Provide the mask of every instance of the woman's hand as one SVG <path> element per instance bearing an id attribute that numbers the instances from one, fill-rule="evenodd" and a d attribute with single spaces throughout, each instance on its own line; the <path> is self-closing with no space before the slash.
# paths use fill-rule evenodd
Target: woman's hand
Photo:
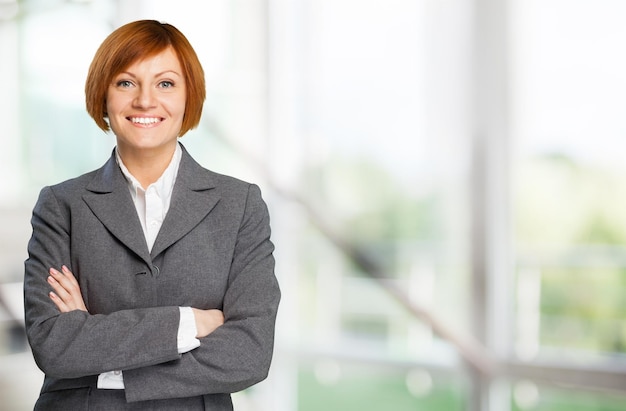
<path id="1" fill-rule="evenodd" d="M 48 282 L 54 290 L 48 294 L 61 313 L 66 313 L 75 310 L 87 311 L 78 283 L 72 272 L 64 265 L 61 272 L 60 272 L 53 268 L 50 268 L 49 273 Z"/>
<path id="2" fill-rule="evenodd" d="M 194 315 L 196 324 L 197 332 L 196 338 L 202 338 L 208 335 L 224 323 L 224 316 L 222 311 L 215 309 L 204 310 L 192 308 Z"/>

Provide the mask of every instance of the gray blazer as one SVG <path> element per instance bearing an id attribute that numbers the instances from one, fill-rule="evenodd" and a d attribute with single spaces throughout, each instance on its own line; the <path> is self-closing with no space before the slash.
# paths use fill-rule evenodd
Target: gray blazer
<path id="1" fill-rule="evenodd" d="M 103 168 L 42 190 L 32 215 L 33 233 L 28 245 L 24 285 L 26 329 L 35 360 L 46 376 L 36 409 L 63 410 L 112 409 L 104 392 L 131 404 L 133 410 L 156 409 L 232 410 L 231 393 L 244 389 L 264 379 L 267 375 L 272 357 L 275 321 L 280 295 L 274 272 L 273 245 L 271 241 L 268 211 L 257 186 L 204 169 L 184 150 L 169 210 L 150 253 L 126 183 L 113 154 Z M 180 306 L 223 309 L 226 323 L 201 341 L 200 347 L 182 355 L 177 352 L 177 332 Z M 47 294 L 51 289 L 47 281 L 49 267 L 60 268 L 65 263 L 77 277 L 89 313 L 77 310 L 61 315 Z M 97 374 L 123 369 L 125 390 L 113 393 L 109 390 L 95 390 Z"/>

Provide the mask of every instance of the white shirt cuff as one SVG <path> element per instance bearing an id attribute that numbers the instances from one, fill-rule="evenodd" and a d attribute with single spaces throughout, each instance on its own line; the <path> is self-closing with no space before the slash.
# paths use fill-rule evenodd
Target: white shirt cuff
<path id="1" fill-rule="evenodd" d="M 98 376 L 97 387 L 99 389 L 124 389 L 124 383 L 123 378 L 122 371 L 110 371 L 112 372 L 103 373 Z"/>
<path id="2" fill-rule="evenodd" d="M 196 337 L 197 331 L 194 314 L 191 307 L 179 307 L 180 315 L 180 320 L 177 338 L 177 343 L 178 353 L 180 354 L 188 352 L 200 346 L 200 341 Z"/>

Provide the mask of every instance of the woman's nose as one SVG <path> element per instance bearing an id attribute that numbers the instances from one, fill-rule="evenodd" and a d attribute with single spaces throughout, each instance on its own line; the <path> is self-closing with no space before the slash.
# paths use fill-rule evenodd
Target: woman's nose
<path id="1" fill-rule="evenodd" d="M 154 91 L 149 87 L 138 87 L 136 96 L 133 102 L 135 107 L 142 108 L 149 108 L 155 106 L 155 101 Z"/>

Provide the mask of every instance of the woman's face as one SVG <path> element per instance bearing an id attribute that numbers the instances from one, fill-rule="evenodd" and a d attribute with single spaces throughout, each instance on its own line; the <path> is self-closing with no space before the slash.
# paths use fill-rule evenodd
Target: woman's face
<path id="1" fill-rule="evenodd" d="M 160 53 L 134 63 L 121 73 L 114 77 L 108 89 L 106 104 L 110 126 L 117 138 L 118 149 L 122 152 L 141 151 L 156 153 L 173 151 L 180 132 L 186 106 L 186 86 L 181 65 L 173 49 L 168 48 Z"/>

